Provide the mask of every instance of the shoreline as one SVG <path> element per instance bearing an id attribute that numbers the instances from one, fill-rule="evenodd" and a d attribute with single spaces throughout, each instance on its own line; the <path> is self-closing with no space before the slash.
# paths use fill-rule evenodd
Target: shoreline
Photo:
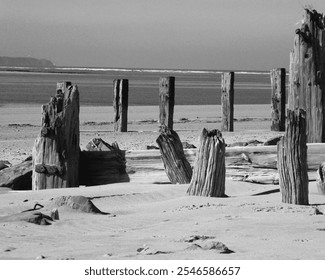
<path id="1" fill-rule="evenodd" d="M 14 124 L 19 124 L 40 125 L 41 113 L 41 105 L 20 103 L 22 104 L 12 103 L 1 105 L 0 108 L 0 113 L 1 117 L 0 122 L 0 126 Z M 174 121 L 187 119 L 192 120 L 198 119 L 202 120 L 219 122 L 221 117 L 221 105 L 175 105 L 174 112 Z M 245 118 L 255 120 L 269 120 L 271 117 L 270 104 L 256 104 L 252 105 L 242 104 L 234 104 L 234 119 L 238 121 Z M 113 121 L 114 111 L 113 106 L 85 106 L 83 104 L 80 108 L 80 124 L 91 122 L 99 123 L 104 122 L 110 123 Z M 159 113 L 159 106 L 146 105 L 144 106 L 128 106 L 128 122 L 135 122 L 157 121 Z M 265 115 L 266 110 L 270 112 L 269 116 Z"/>

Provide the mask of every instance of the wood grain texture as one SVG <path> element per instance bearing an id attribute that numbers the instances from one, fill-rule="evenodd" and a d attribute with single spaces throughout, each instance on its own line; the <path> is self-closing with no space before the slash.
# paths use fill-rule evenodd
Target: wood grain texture
<path id="1" fill-rule="evenodd" d="M 163 125 L 160 130 L 160 134 L 156 141 L 159 147 L 162 159 L 166 173 L 171 183 L 176 184 L 185 184 L 190 183 L 192 175 L 192 170 L 191 166 L 187 160 L 184 153 L 183 146 L 180 139 L 178 135 L 174 130 L 170 130 L 167 126 Z"/>
<path id="2" fill-rule="evenodd" d="M 279 142 L 277 146 L 278 150 L 278 164 L 279 180 L 282 197 L 282 202 L 286 203 L 302 205 L 308 205 L 308 177 L 307 156 L 305 112 L 301 109 L 297 113 L 294 111 L 288 110 L 287 119 L 287 127 L 285 135 Z"/>
<path id="3" fill-rule="evenodd" d="M 222 110 L 221 114 L 222 118 L 221 123 L 221 131 L 233 131 L 234 129 L 233 124 L 234 120 L 234 72 L 226 72 L 221 74 L 221 110 Z"/>
<path id="4" fill-rule="evenodd" d="M 174 103 L 175 105 L 175 77 L 163 77 L 159 79 L 159 122 L 161 126 L 166 125 L 169 129 L 173 130 Z"/>
<path id="5" fill-rule="evenodd" d="M 325 41 L 324 16 L 318 13 L 314 10 L 305 9 L 304 19 L 301 27 L 295 31 L 294 46 L 293 50 L 290 54 L 289 94 L 288 97 L 288 108 L 291 110 L 302 109 L 306 111 L 306 124 L 307 142 L 325 142 L 325 100 L 324 96 L 325 92 Z"/>
<path id="6" fill-rule="evenodd" d="M 225 179 L 226 175 L 225 160 L 225 143 L 219 130 L 215 130 L 209 131 L 204 128 L 201 133 L 200 138 L 193 174 L 187 193 L 190 195 L 213 197 L 221 197 L 225 196 Z"/>
<path id="7" fill-rule="evenodd" d="M 113 81 L 113 96 L 114 118 L 114 131 L 119 132 L 127 132 L 128 112 L 128 95 L 129 83 L 127 79 L 117 79 Z"/>
<path id="8" fill-rule="evenodd" d="M 70 82 L 57 83 L 57 92 L 56 96 L 51 98 L 50 102 L 46 105 L 42 105 L 42 128 L 40 134 L 35 141 L 32 153 L 33 159 L 33 173 L 32 180 L 33 190 L 75 187 L 79 187 L 79 98 L 79 94 L 77 86 L 72 86 Z"/>
<path id="9" fill-rule="evenodd" d="M 270 73 L 271 83 L 271 131 L 285 131 L 285 121 L 286 99 L 286 73 L 285 68 L 279 68 L 277 69 L 272 69 Z"/>

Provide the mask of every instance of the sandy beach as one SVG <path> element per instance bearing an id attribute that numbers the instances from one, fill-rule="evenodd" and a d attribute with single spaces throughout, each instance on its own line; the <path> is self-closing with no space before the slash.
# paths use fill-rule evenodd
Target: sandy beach
<path id="1" fill-rule="evenodd" d="M 227 179 L 226 184 L 227 198 L 213 198 L 189 196 L 185 193 L 189 185 L 134 183 L 122 183 L 79 188 L 32 191 L 4 191 L 0 196 L 0 259 L 148 259 L 292 259 L 323 259 L 325 255 L 324 237 L 325 231 L 325 222 L 324 215 L 319 213 L 325 213 L 325 196 L 318 193 L 315 182 L 309 182 L 309 206 L 290 205 L 282 203 L 278 185 L 255 184 Z M 156 145 L 155 141 L 158 136 L 158 108 L 153 106 L 137 107 L 129 107 L 128 133 L 114 133 L 112 124 L 113 112 L 112 107 L 80 107 L 80 134 L 81 150 L 92 138 L 99 137 L 109 143 L 116 141 L 122 150 L 145 150 L 147 145 Z M 40 106 L 22 106 L 15 104 L 0 107 L 0 149 L 1 160 L 6 160 L 16 165 L 30 155 L 34 141 L 40 130 Z M 222 133 L 227 144 L 252 140 L 263 141 L 282 134 L 270 131 L 270 105 L 236 105 L 235 110 L 235 132 Z M 220 106 L 175 106 L 175 129 L 181 139 L 197 146 L 199 133 L 204 127 L 208 129 L 220 128 Z M 58 208 L 60 219 L 47 226 L 35 225 L 17 218 L 17 214 L 32 208 L 37 203 L 44 206 L 40 211 L 47 216 L 53 208 Z M 87 213 L 64 206 L 57 206 L 54 202 L 60 196 L 83 196 L 89 198 L 103 214 Z"/>
<path id="2" fill-rule="evenodd" d="M 105 106 L 99 107 L 85 106 L 80 108 L 80 141 L 81 149 L 84 149 L 88 142 L 94 138 L 101 138 L 109 143 L 117 142 L 122 150 L 145 150 L 148 145 L 157 145 L 156 140 L 159 134 L 158 114 L 159 110 L 158 106 L 130 106 L 128 110 L 128 133 L 113 133 L 113 118 L 114 114 L 112 106 Z M 7 159 L 13 164 L 19 163 L 31 154 L 32 149 L 34 142 L 40 131 L 41 121 L 41 106 L 33 105 L 25 105 L 10 104 L 0 107 L 0 124 L 1 132 L 0 136 L 1 150 L 1 159 Z M 266 116 L 265 112 L 270 112 L 270 105 L 235 105 L 235 121 L 234 123 L 235 131 L 223 133 L 226 143 L 242 142 L 256 139 L 262 142 L 268 139 L 281 134 L 270 131 L 271 118 Z M 175 106 L 174 124 L 174 128 L 182 140 L 193 144 L 197 147 L 199 134 L 204 127 L 208 129 L 220 129 L 221 121 L 221 110 L 220 105 L 208 105 L 204 106 Z"/>

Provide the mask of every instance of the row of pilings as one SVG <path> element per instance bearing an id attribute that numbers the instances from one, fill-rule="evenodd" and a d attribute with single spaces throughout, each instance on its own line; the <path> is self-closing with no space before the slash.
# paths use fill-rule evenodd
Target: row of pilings
<path id="1" fill-rule="evenodd" d="M 276 69 L 271 71 L 272 94 L 271 101 L 272 120 L 271 129 L 278 131 L 286 131 L 283 137 L 278 143 L 277 162 L 282 199 L 284 203 L 308 204 L 308 187 L 307 142 L 325 142 L 325 27 L 325 20 L 322 14 L 306 9 L 301 28 L 296 30 L 294 48 L 290 55 L 288 111 L 286 113 L 285 69 Z M 47 185 L 51 188 L 71 187 L 78 186 L 79 138 L 79 95 L 77 87 L 67 83 L 58 84 L 57 94 L 48 105 L 43 105 L 42 131 L 40 135 L 35 142 L 33 153 L 33 189 L 39 189 Z M 192 175 L 188 194 L 214 196 L 225 196 L 225 168 L 224 161 L 225 147 L 221 132 L 217 130 L 209 131 L 203 129 L 200 139 L 200 146 L 198 150 L 196 163 L 192 173 L 185 160 L 183 169 L 186 176 L 184 182 L 188 183 Z M 161 127 L 162 140 L 160 144 L 162 153 L 167 153 L 166 162 L 173 156 L 177 156 L 166 171 L 176 183 L 181 174 L 172 172 L 180 170 L 179 165 L 172 166 L 173 163 L 185 159 L 179 145 L 163 145 L 169 130 L 174 140 L 179 138 L 173 132 L 173 120 L 175 97 L 175 77 L 164 77 L 159 80 L 159 123 Z M 222 91 L 221 100 L 222 116 L 221 131 L 233 131 L 234 111 L 234 72 L 222 73 L 221 87 Z M 114 131 L 127 131 L 128 79 L 114 80 L 114 106 L 115 112 Z"/>
<path id="2" fill-rule="evenodd" d="M 270 71 L 271 87 L 271 131 L 285 131 L 286 90 L 286 73 L 285 68 L 277 68 Z M 235 72 L 225 72 L 221 74 L 221 131 L 234 131 L 234 120 L 235 80 Z M 119 132 L 127 132 L 128 116 L 129 84 L 129 79 L 117 79 L 113 81 L 113 96 L 114 118 L 114 131 Z M 174 76 L 167 77 L 161 77 L 159 80 L 159 117 L 158 122 L 161 126 L 166 125 L 169 129 L 173 129 L 173 121 L 175 101 L 175 85 L 176 81 Z"/>

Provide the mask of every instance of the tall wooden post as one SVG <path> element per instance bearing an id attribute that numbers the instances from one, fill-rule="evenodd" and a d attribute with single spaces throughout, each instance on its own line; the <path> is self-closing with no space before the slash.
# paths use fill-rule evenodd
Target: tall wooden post
<path id="1" fill-rule="evenodd" d="M 291 110 L 302 109 L 306 111 L 306 124 L 307 142 L 325 142 L 325 53 L 325 40 L 324 17 L 315 11 L 305 9 L 304 19 L 301 27 L 296 30 L 294 41 L 294 48 L 290 55 L 290 71 L 289 84 L 288 107 Z"/>
<path id="2" fill-rule="evenodd" d="M 190 195 L 213 197 L 221 197 L 225 196 L 225 175 L 226 171 L 225 164 L 225 143 L 221 133 L 219 130 L 215 130 L 209 131 L 204 128 L 201 133 L 199 147 L 197 153 L 193 174 L 187 193 Z"/>
<path id="3" fill-rule="evenodd" d="M 113 97 L 114 115 L 115 113 L 114 120 L 114 131 L 119 132 L 127 132 L 127 128 L 128 116 L 127 117 L 128 109 L 128 79 L 117 79 L 113 81 Z"/>
<path id="4" fill-rule="evenodd" d="M 51 98 L 50 102 L 46 105 L 42 105 L 42 127 L 41 132 L 35 141 L 32 153 L 33 163 L 32 185 L 34 190 L 57 188 L 79 187 L 79 95 L 77 86 L 72 86 L 70 82 L 61 82 L 57 84 L 57 91 L 56 96 Z"/>
<path id="5" fill-rule="evenodd" d="M 298 112 L 288 110 L 287 117 L 287 127 L 285 135 L 280 140 L 277 145 L 278 152 L 277 157 L 277 162 L 279 174 L 279 181 L 282 197 L 282 202 L 286 203 L 302 205 L 308 205 L 308 175 L 307 156 L 306 133 L 306 128 L 305 111 L 301 110 Z"/>
<path id="6" fill-rule="evenodd" d="M 234 72 L 226 72 L 221 74 L 221 108 L 222 112 L 221 131 L 233 131 L 234 108 Z"/>
<path id="7" fill-rule="evenodd" d="M 175 93 L 175 77 L 164 77 L 159 79 L 159 122 L 161 126 L 166 125 L 169 129 L 173 130 L 173 117 L 174 113 Z"/>
<path id="8" fill-rule="evenodd" d="M 279 69 L 274 69 L 270 71 L 271 85 L 271 131 L 285 131 L 285 121 L 286 99 L 286 73 L 285 68 L 277 68 Z"/>

